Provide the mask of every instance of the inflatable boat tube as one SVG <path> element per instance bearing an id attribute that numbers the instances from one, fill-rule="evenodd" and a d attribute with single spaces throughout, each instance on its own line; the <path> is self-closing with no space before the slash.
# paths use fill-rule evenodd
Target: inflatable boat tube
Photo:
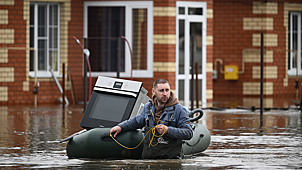
<path id="1" fill-rule="evenodd" d="M 182 147 L 183 149 L 184 155 L 189 155 L 205 151 L 208 147 L 210 144 L 211 138 L 210 133 L 206 127 L 201 124 L 196 123 L 192 123 L 193 127 L 193 137 L 189 140 L 184 140 L 183 143 Z"/>
<path id="2" fill-rule="evenodd" d="M 121 146 L 112 139 L 109 132 L 111 128 L 94 128 L 78 135 L 69 140 L 66 148 L 67 154 L 69 158 L 90 158 L 94 159 L 121 158 L 137 159 L 141 158 L 142 149 L 143 149 L 142 143 L 138 148 L 134 149 L 127 149 Z M 137 130 L 135 131 L 131 131 L 121 132 L 115 139 L 122 144 L 128 147 L 133 147 L 137 146 L 139 142 L 144 138 L 141 130 Z"/>
<path id="3" fill-rule="evenodd" d="M 188 141 L 183 141 L 183 145 L 182 146 L 184 154 L 187 155 L 196 153 L 201 152 L 207 149 L 210 143 L 211 139 L 210 133 L 206 127 L 201 124 L 196 123 L 192 123 L 193 133 L 193 137 Z M 204 113 L 202 109 L 198 108 L 190 112 L 189 112 L 188 116 L 190 117 L 190 122 L 198 121 L 203 115 Z M 199 113 L 196 117 L 193 116 Z"/>
<path id="4" fill-rule="evenodd" d="M 130 148 L 134 148 L 141 142 L 143 138 L 143 134 L 141 130 L 121 132 L 116 138 L 115 142 L 110 136 L 109 132 L 111 128 L 94 128 L 78 135 L 74 136 L 69 141 L 66 148 L 67 154 L 69 158 L 81 158 L 104 159 L 112 158 L 119 159 L 117 158 L 132 159 L 140 159 L 143 148 L 143 144 L 139 145 L 136 149 L 127 149 L 118 144 L 117 141 L 121 144 Z M 200 124 L 196 123 L 192 123 L 193 127 L 193 137 L 187 141 L 183 141 L 183 151 L 185 155 L 188 155 L 196 153 L 201 152 L 207 149 L 210 143 L 210 134 L 207 128 Z"/>

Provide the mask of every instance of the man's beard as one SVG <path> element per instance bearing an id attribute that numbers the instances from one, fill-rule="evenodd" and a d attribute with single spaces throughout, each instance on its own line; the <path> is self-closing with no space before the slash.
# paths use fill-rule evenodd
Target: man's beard
<path id="1" fill-rule="evenodd" d="M 160 104 L 164 104 L 167 103 L 168 99 L 167 97 L 163 97 L 160 99 L 158 99 L 158 101 Z"/>

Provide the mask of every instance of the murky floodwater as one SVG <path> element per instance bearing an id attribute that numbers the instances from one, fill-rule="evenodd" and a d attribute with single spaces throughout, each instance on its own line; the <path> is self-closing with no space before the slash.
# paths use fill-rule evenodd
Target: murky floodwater
<path id="1" fill-rule="evenodd" d="M 301 115 L 299 111 L 294 109 L 290 110 L 273 110 L 264 112 L 263 128 L 259 129 L 260 123 L 259 111 L 251 112 L 252 111 L 234 109 L 221 111 L 209 110 L 205 110 L 205 114 L 200 122 L 208 128 L 212 136 L 212 141 L 210 146 L 205 152 L 195 155 L 187 156 L 182 160 L 101 160 L 79 159 L 68 159 L 65 148 L 67 143 L 59 143 L 59 141 L 72 134 L 81 130 L 80 123 L 83 114 L 82 107 L 76 108 L 69 107 L 63 112 L 60 107 L 18 108 L 12 108 L 0 107 L 0 169 L 174 169 L 186 169 L 190 170 L 205 169 L 297 169 L 302 168 L 302 130 Z"/>

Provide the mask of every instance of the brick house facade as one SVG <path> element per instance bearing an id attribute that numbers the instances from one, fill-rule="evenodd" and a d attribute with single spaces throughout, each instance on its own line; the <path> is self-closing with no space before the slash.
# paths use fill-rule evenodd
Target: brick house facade
<path id="1" fill-rule="evenodd" d="M 267 107 L 273 107 L 274 98 L 287 97 L 295 99 L 297 91 L 294 87 L 296 82 L 295 67 L 288 63 L 292 62 L 289 51 L 289 19 L 294 14 L 290 12 L 297 12 L 297 16 L 301 17 L 302 3 L 297 0 L 289 0 L 285 1 L 277 0 L 272 2 L 250 1 L 208 0 L 198 1 L 123 1 L 120 11 L 125 11 L 125 29 L 126 38 L 133 40 L 132 47 L 138 56 L 138 52 L 147 54 L 147 60 L 138 60 L 147 63 L 145 68 L 138 62 L 138 66 L 148 71 L 133 71 L 133 80 L 142 81 L 150 96 L 153 81 L 159 78 L 165 78 L 170 82 L 171 88 L 179 97 L 184 104 L 188 106 L 189 92 L 190 63 L 181 63 L 190 61 L 185 53 L 182 61 L 180 57 L 181 53 L 180 49 L 183 30 L 187 36 L 183 36 L 187 45 L 184 51 L 190 51 L 190 35 L 194 25 L 201 26 L 202 37 L 200 46 L 203 59 L 199 68 L 200 74 L 199 104 L 203 107 L 211 107 L 217 101 L 240 98 L 237 104 L 249 105 L 259 101 L 260 59 L 259 51 L 260 45 L 259 37 L 261 32 L 264 32 L 265 47 L 264 66 L 264 87 L 265 103 Z M 107 6 L 112 6 L 112 10 L 119 5 L 114 1 L 54 0 L 40 0 L 36 1 L 24 0 L 2 0 L 0 4 L 0 102 L 0 106 L 15 105 L 33 105 L 36 97 L 33 93 L 34 85 L 39 82 L 38 94 L 36 96 L 38 105 L 61 103 L 58 99 L 61 95 L 55 82 L 48 71 L 48 64 L 52 66 L 59 81 L 62 85 L 62 64 L 64 63 L 71 73 L 76 101 L 83 101 L 83 57 L 82 50 L 72 37 L 78 37 L 80 41 L 84 43 L 83 37 L 90 35 L 92 27 L 88 27 L 90 20 L 86 18 L 94 14 L 88 12 L 94 10 L 99 11 L 106 10 Z M 53 24 L 53 17 L 47 20 L 49 31 L 58 31 L 58 47 L 49 48 L 48 52 L 54 56 L 51 61 L 46 55 L 45 61 L 38 58 L 39 69 L 45 69 L 35 74 L 32 54 L 30 48 L 34 46 L 31 42 L 41 43 L 45 40 L 53 43 L 53 39 L 34 34 L 36 28 L 31 19 L 35 19 L 40 22 L 31 12 L 41 12 L 46 11 L 57 12 L 59 17 L 59 24 Z M 129 27 L 135 27 L 129 23 L 128 10 L 134 11 L 133 15 L 146 14 L 147 21 L 153 25 L 141 25 L 141 29 L 129 31 Z M 238 80 L 224 80 L 224 66 L 237 65 L 239 70 Z M 142 37 L 147 36 L 139 33 L 147 29 L 150 43 L 145 49 L 140 47 L 144 41 L 135 44 L 134 37 L 138 36 Z M 121 78 L 130 79 L 129 64 L 129 55 L 125 44 L 124 73 L 121 73 Z M 68 100 L 72 101 L 71 83 L 66 78 L 65 87 Z M 92 86 L 94 84 L 98 75 L 116 76 L 116 73 L 108 74 L 93 70 Z M 98 69 L 101 65 L 96 66 L 94 54 L 91 59 L 94 69 Z M 38 57 L 43 55 L 38 53 L 42 49 L 36 49 Z M 217 78 L 213 78 L 213 72 L 217 71 Z M 188 70 L 181 73 L 183 67 Z M 100 18 L 100 11 L 95 18 Z M 58 53 L 59 58 L 53 54 Z M 192 9 L 194 14 L 189 14 Z M 301 36 L 299 40 L 301 46 Z M 16 47 L 21 49 L 12 49 Z M 142 22 L 138 20 L 134 22 Z"/>
<path id="2" fill-rule="evenodd" d="M 289 61 L 289 52 L 294 52 L 293 48 L 289 43 L 294 41 L 290 39 L 289 29 L 290 21 L 289 17 L 292 12 L 296 12 L 301 15 L 302 7 L 300 1 L 272 1 L 268 2 L 254 1 L 225 1 L 219 0 L 214 2 L 214 45 L 213 56 L 218 72 L 218 78 L 213 80 L 214 101 L 223 100 L 227 99 L 236 100 L 235 105 L 254 106 L 259 106 L 260 102 L 260 42 L 261 32 L 264 32 L 264 71 L 263 75 L 264 81 L 263 87 L 264 103 L 264 107 L 287 107 L 291 104 L 291 100 L 300 100 L 301 96 L 300 90 L 296 88 L 296 81 L 299 81 L 301 73 L 296 74 L 296 69 L 290 69 L 293 61 Z M 223 75 L 219 69 L 222 60 L 224 65 L 235 65 L 239 67 L 239 76 L 238 80 L 225 80 Z"/>

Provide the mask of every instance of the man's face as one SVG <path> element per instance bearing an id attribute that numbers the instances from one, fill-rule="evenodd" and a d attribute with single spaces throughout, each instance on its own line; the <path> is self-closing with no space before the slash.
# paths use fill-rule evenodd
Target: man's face
<path id="1" fill-rule="evenodd" d="M 153 96 L 154 94 L 157 98 L 159 102 L 159 103 L 164 104 L 166 103 L 170 96 L 170 88 L 169 84 L 165 83 L 166 84 L 157 84 L 157 86 L 154 90 L 154 88 L 152 88 Z"/>

